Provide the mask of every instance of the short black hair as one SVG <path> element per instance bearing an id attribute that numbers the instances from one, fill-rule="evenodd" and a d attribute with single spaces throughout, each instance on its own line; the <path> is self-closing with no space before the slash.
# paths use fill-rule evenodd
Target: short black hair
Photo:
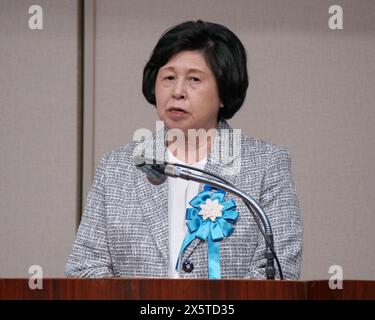
<path id="1" fill-rule="evenodd" d="M 241 107 L 245 99 L 248 86 L 247 61 L 246 52 L 244 46 L 236 35 L 226 27 L 219 24 L 199 20 L 195 21 L 188 21 L 175 26 L 165 32 L 161 37 L 155 47 L 143 71 L 143 80 L 142 91 L 147 101 L 156 106 L 155 89 L 155 84 L 157 75 L 160 68 L 166 64 L 173 55 L 185 50 L 198 51 L 202 51 L 206 61 L 212 70 L 217 82 L 219 96 L 224 106 L 219 110 L 219 116 L 229 120 Z"/>

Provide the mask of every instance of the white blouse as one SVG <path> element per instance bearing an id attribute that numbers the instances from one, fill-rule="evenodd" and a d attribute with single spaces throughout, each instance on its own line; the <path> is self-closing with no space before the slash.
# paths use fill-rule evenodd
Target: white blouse
<path id="1" fill-rule="evenodd" d="M 191 206 L 188 204 L 198 193 L 199 187 L 199 183 L 178 178 L 168 177 L 168 195 L 169 239 L 169 278 L 179 278 L 179 274 L 175 269 L 183 239 L 186 237 L 187 229 L 185 222 L 185 218 L 186 208 Z M 187 164 L 177 159 L 168 149 L 168 161 L 177 164 Z M 204 159 L 190 166 L 192 166 L 203 170 L 208 159 Z M 200 172 L 193 172 L 198 174 Z"/>

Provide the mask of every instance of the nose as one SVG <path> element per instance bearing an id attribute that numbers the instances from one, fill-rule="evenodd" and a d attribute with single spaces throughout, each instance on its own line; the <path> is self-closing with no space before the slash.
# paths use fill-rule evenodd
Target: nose
<path id="1" fill-rule="evenodd" d="M 182 79 L 180 79 L 175 82 L 175 86 L 174 86 L 172 95 L 174 99 L 178 100 L 183 99 L 186 97 L 185 87 L 184 80 Z"/>

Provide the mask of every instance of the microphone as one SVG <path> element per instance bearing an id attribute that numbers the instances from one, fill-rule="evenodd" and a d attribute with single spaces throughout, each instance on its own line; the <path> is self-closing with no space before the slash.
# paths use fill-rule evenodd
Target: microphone
<path id="1" fill-rule="evenodd" d="M 162 173 L 163 168 L 161 168 L 161 172 L 157 171 L 156 169 L 159 165 L 155 163 L 155 161 L 147 159 L 144 157 L 139 155 L 135 155 L 133 159 L 136 167 L 146 174 L 147 178 L 151 184 L 155 185 L 159 185 L 165 182 L 167 178 L 167 176 Z M 165 167 L 165 165 L 161 163 L 160 167 Z"/>

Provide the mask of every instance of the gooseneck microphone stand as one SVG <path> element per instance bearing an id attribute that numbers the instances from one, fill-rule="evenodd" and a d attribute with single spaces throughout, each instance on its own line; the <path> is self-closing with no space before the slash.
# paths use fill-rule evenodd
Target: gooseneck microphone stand
<path id="1" fill-rule="evenodd" d="M 279 260 L 274 249 L 274 243 L 272 230 L 270 222 L 260 205 L 250 196 L 238 189 L 232 184 L 226 180 L 218 176 L 203 170 L 192 167 L 186 165 L 174 164 L 165 161 L 163 164 L 157 164 L 155 161 L 147 159 L 141 156 L 137 156 L 135 160 L 136 166 L 144 172 L 152 172 L 156 175 L 163 176 L 167 176 L 189 180 L 209 185 L 215 188 L 224 190 L 238 196 L 244 203 L 249 210 L 258 226 L 259 229 L 265 239 L 266 247 L 265 253 L 266 263 L 265 271 L 267 279 L 275 279 L 275 274 L 274 259 L 276 260 L 281 281 L 284 278 Z M 190 170 L 198 171 L 215 178 L 213 179 L 192 173 Z M 260 226 L 259 219 L 263 225 L 264 229 Z M 166 179 L 160 179 L 162 184 Z"/>

